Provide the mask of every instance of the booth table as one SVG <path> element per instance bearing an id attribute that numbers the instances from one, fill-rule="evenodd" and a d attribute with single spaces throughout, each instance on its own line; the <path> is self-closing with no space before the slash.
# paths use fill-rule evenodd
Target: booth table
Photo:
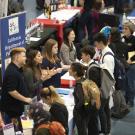
<path id="1" fill-rule="evenodd" d="M 69 7 L 71 8 L 66 8 L 53 12 L 52 11 L 51 18 L 51 19 L 46 18 L 44 14 L 42 14 L 35 19 L 33 19 L 31 23 L 35 23 L 37 22 L 43 24 L 45 25 L 43 26 L 55 28 L 57 29 L 57 35 L 59 46 L 60 48 L 62 41 L 63 43 L 63 28 L 68 24 L 72 22 L 76 16 L 77 15 L 82 11 L 82 8 L 80 7 Z"/>
<path id="2" fill-rule="evenodd" d="M 73 124 L 73 114 L 74 102 L 74 98 L 72 92 L 73 94 L 73 89 L 65 88 L 57 88 L 56 92 L 57 90 L 57 93 L 59 93 L 61 97 L 64 101 L 68 111 L 69 116 L 68 121 L 69 132 L 68 135 L 72 135 L 74 129 L 72 128 L 74 127 Z"/>
<path id="3" fill-rule="evenodd" d="M 55 37 L 57 33 L 57 29 L 56 28 L 52 28 L 44 27 L 44 28 L 43 32 L 39 33 L 41 34 L 41 37 L 39 38 L 37 38 L 37 33 L 36 32 L 32 35 L 31 36 L 30 40 L 30 44 L 27 44 L 26 42 L 26 49 L 30 48 L 39 49 L 40 50 L 42 45 L 46 42 L 45 41 L 53 36 Z"/>

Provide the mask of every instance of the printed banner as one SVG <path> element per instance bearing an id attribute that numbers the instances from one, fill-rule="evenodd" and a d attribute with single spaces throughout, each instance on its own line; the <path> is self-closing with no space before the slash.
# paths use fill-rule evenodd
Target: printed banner
<path id="1" fill-rule="evenodd" d="M 4 74 L 4 72 L 7 66 L 10 62 L 11 61 L 10 58 L 10 53 L 11 49 L 12 49 L 16 47 L 25 47 L 25 28 L 26 16 L 26 12 L 20 12 L 22 13 L 18 13 L 10 16 L 5 17 L 0 19 L 0 38 L 1 54 L 2 71 L 2 77 Z"/>

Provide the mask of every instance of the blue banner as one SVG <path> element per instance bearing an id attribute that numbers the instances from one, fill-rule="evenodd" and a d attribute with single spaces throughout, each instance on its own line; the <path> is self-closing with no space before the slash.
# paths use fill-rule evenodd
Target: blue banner
<path id="1" fill-rule="evenodd" d="M 1 51 L 1 55 L 2 71 L 2 77 L 4 74 L 5 70 L 7 66 L 10 62 L 11 61 L 10 58 L 10 52 L 13 48 L 18 47 L 25 47 L 25 27 L 26 17 L 26 13 L 24 12 L 16 14 L 9 16 L 5 17 L 0 19 L 0 39 Z"/>

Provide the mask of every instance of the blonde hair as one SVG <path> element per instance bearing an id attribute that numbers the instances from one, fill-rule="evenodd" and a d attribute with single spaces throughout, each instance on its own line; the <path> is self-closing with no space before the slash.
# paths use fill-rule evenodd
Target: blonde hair
<path id="1" fill-rule="evenodd" d="M 56 88 L 52 86 L 48 86 L 50 87 L 44 88 L 42 89 L 41 93 L 41 97 L 47 99 L 48 95 L 50 97 L 53 102 L 58 102 L 56 103 L 64 104 L 64 100 L 56 93 Z"/>
<path id="2" fill-rule="evenodd" d="M 17 48 L 13 48 L 10 53 L 11 60 L 14 60 L 14 57 L 15 55 L 23 52 L 26 53 L 26 49 L 23 47 L 15 47 Z"/>
<path id="3" fill-rule="evenodd" d="M 94 82 L 90 80 L 87 79 L 82 82 L 82 86 L 83 88 L 85 101 L 92 103 L 95 102 L 96 104 L 96 108 L 99 109 L 100 107 L 100 91 L 98 87 L 95 82 Z"/>

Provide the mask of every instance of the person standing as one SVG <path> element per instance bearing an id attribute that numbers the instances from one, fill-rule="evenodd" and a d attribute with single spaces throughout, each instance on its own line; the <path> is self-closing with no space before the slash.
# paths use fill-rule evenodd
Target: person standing
<path id="1" fill-rule="evenodd" d="M 131 57 L 128 56 L 128 58 L 127 62 L 129 65 L 127 72 L 128 87 L 126 93 L 126 101 L 129 106 L 132 107 L 134 106 L 135 90 L 135 75 L 134 77 L 135 71 L 135 65 L 134 63 L 135 59 L 135 55 L 131 55 L 133 56 Z M 124 33 L 123 39 L 126 44 L 127 44 L 128 54 L 132 53 L 130 52 L 135 52 L 135 36 L 133 35 L 134 29 L 134 24 L 130 22 L 126 22 L 125 24 L 124 22 L 123 31 L 123 35 Z"/>
<path id="2" fill-rule="evenodd" d="M 76 82 L 76 83 L 73 93 L 75 105 L 74 104 L 73 115 L 73 119 L 77 127 L 78 135 L 87 135 L 88 126 L 87 126 L 89 115 L 87 114 L 86 116 L 86 111 L 84 109 L 84 95 L 82 85 L 82 81 L 83 83 L 84 79 L 83 77 L 85 73 L 85 70 L 83 65 L 79 63 L 72 63 L 69 70 L 69 74 L 75 78 Z"/>
<path id="3" fill-rule="evenodd" d="M 8 66 L 5 72 L 2 85 L 1 103 L 1 111 L 5 113 L 5 119 L 4 119 L 6 124 L 13 122 L 19 121 L 18 126 L 22 131 L 20 117 L 24 111 L 24 104 L 28 104 L 32 102 L 32 99 L 28 97 L 27 96 L 27 91 L 26 86 L 24 80 L 22 67 L 24 66 L 26 60 L 26 56 L 25 55 L 26 51 L 25 48 L 19 47 L 20 48 L 16 48 L 12 49 L 12 50 L 10 54 L 11 58 L 11 62 Z"/>
<path id="4" fill-rule="evenodd" d="M 79 17 L 78 20 L 78 25 L 77 30 L 76 34 L 77 32 L 77 38 L 78 36 L 77 41 L 79 44 L 82 40 L 83 39 L 86 37 L 86 28 L 89 36 L 90 34 L 91 36 L 92 26 L 91 18 L 90 14 L 94 3 L 94 0 L 79 0 L 79 4 L 83 7 L 83 11 Z M 90 40 L 89 37 L 88 39 Z"/>
<path id="5" fill-rule="evenodd" d="M 112 76 L 113 77 L 114 77 L 113 72 L 114 74 L 114 69 L 115 63 L 114 56 L 111 56 L 114 55 L 114 54 L 110 48 L 108 46 L 108 41 L 104 34 L 102 33 L 97 33 L 94 38 L 94 44 L 97 48 L 97 49 L 101 50 L 100 65 L 103 68 L 107 69 Z M 101 107 L 99 111 L 99 115 L 101 126 L 101 133 L 108 134 L 110 133 L 111 127 L 111 121 L 110 110 L 109 103 L 110 97 L 106 99 L 102 99 L 101 97 Z M 113 54 L 111 55 L 108 54 L 107 54 L 108 52 Z M 111 96 L 111 91 L 110 94 Z"/>

